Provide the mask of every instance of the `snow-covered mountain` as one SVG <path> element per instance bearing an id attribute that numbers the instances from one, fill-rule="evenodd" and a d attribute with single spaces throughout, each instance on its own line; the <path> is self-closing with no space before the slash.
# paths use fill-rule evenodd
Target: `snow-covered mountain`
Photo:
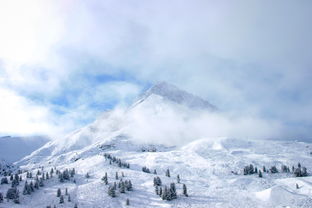
<path id="1" fill-rule="evenodd" d="M 34 175 L 38 171 L 49 172 L 51 168 L 62 170 L 75 168 L 76 173 L 74 177 L 61 183 L 56 176 L 44 181 L 44 186 L 29 195 L 20 194 L 20 204 L 15 204 L 11 201 L 0 203 L 0 207 L 43 207 L 56 205 L 56 207 L 73 207 L 76 203 L 79 207 L 94 208 L 130 207 L 143 208 L 149 207 L 202 208 L 210 207 L 217 208 L 270 208 L 295 207 L 308 208 L 312 207 L 312 177 L 295 177 L 292 168 L 297 169 L 299 161 L 301 171 L 305 166 L 310 174 L 312 170 L 312 144 L 294 141 L 285 141 L 240 139 L 228 137 L 213 137 L 199 138 L 205 134 L 192 123 L 203 121 L 194 119 L 204 114 L 212 117 L 219 113 L 210 103 L 166 83 L 160 83 L 151 88 L 127 109 L 116 109 L 105 113 L 91 124 L 74 132 L 62 139 L 51 141 L 17 163 L 24 170 L 31 171 Z M 171 183 L 175 183 L 177 198 L 170 201 L 164 200 L 155 193 L 155 187 L 152 182 L 156 176 L 160 177 L 162 184 L 159 188 L 169 187 Z M 121 188 L 117 188 L 116 198 L 108 195 L 109 187 L 120 182 L 120 178 L 124 181 L 132 180 L 133 190 L 121 194 Z M 60 204 L 60 197 L 55 196 L 59 187 L 63 193 L 67 189 L 72 201 L 67 200 L 68 196 L 64 194 L 65 202 Z M 244 175 L 244 169 L 251 164 L 257 168 L 257 173 Z M 2 184 L 0 188 L 0 192 L 4 193 L 12 184 Z M 106 172 L 108 176 L 108 186 L 102 179 Z M 290 170 L 283 173 L 281 165 L 286 165 Z M 183 195 L 183 183 L 187 188 L 188 196 Z M 277 167 L 278 173 L 270 172 L 270 167 Z M 23 194 L 23 186 L 19 184 L 18 188 Z M 211 131 L 206 124 L 199 125 Z M 109 159 L 107 155 L 115 158 L 115 162 Z M 177 175 L 180 175 L 180 183 L 177 183 Z M 125 205 L 128 198 L 131 205 Z M 23 181 L 27 173 L 22 173 Z M 129 164 L 129 168 L 125 168 L 124 164 Z M 171 176 L 167 177 L 168 169 Z M 262 178 L 258 175 L 261 170 Z M 264 165 L 268 171 L 263 170 Z M 86 177 L 87 172 L 90 177 Z"/>
<path id="2" fill-rule="evenodd" d="M 217 108 L 210 104 L 209 102 L 202 99 L 165 82 L 160 82 L 149 89 L 132 105 L 126 109 L 116 109 L 106 112 L 91 124 L 73 132 L 66 137 L 55 140 L 48 143 L 44 146 L 33 153 L 32 156 L 25 159 L 47 156 L 53 156 L 80 149 L 99 142 L 103 142 L 111 140 L 119 136 L 126 137 L 142 143 L 152 143 L 156 141 L 155 137 L 161 138 L 161 134 L 166 134 L 166 139 L 171 136 L 176 137 L 177 128 L 174 123 L 178 123 L 178 119 L 183 123 L 191 117 L 195 116 L 199 111 L 214 112 Z M 145 133 L 147 129 L 149 132 Z"/>

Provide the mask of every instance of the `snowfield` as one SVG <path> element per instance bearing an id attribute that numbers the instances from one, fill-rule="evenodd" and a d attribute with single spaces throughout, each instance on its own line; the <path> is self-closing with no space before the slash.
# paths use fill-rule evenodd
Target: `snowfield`
<path id="1" fill-rule="evenodd" d="M 312 207 L 312 177 L 304 177 L 296 178 L 290 173 L 263 173 L 263 178 L 259 178 L 257 174 L 253 175 L 242 175 L 242 168 L 251 163 L 259 167 L 286 164 L 290 166 L 295 165 L 299 161 L 310 170 L 312 169 L 311 145 L 306 143 L 247 140 L 221 138 L 212 143 L 210 139 L 196 141 L 179 148 L 164 149 L 161 145 L 156 152 L 142 152 L 140 147 L 134 144 L 129 152 L 122 148 L 114 147 L 104 150 L 97 144 L 85 150 L 71 152 L 57 157 L 52 160 L 43 161 L 39 163 L 32 163 L 22 166 L 23 169 L 32 169 L 35 174 L 37 166 L 44 165 L 47 170 L 56 165 L 59 169 L 76 168 L 76 183 L 71 182 L 59 183 L 56 177 L 45 182 L 45 186 L 31 195 L 21 195 L 21 204 L 17 205 L 12 202 L 3 202 L 0 207 L 43 207 L 54 204 L 58 207 L 74 207 L 74 203 L 78 202 L 78 207 L 206 207 L 295 207 Z M 144 165 L 152 170 L 156 169 L 164 184 L 175 182 L 178 173 L 181 178 L 181 184 L 177 184 L 178 199 L 171 201 L 164 201 L 156 195 L 153 183 L 154 174 L 144 173 L 141 169 Z M 100 180 L 107 171 L 109 178 L 109 182 L 115 182 L 115 172 L 124 172 L 124 180 L 131 180 L 135 190 L 122 194 L 118 193 L 118 197 L 112 199 L 107 193 L 107 186 Z M 103 156 L 103 152 L 111 154 L 130 164 L 130 169 L 120 168 L 116 164 L 111 165 Z M 57 188 L 61 188 L 63 192 L 67 186 L 73 202 L 67 202 L 65 197 L 65 203 L 61 206 L 56 195 Z M 189 197 L 182 196 L 182 182 L 187 185 Z M 0 185 L 0 192 L 5 192 L 9 185 Z M 168 167 L 171 174 L 170 178 L 165 176 L 165 172 Z M 125 206 L 126 198 L 130 199 L 130 206 Z M 84 178 L 87 171 L 91 178 Z M 19 187 L 22 194 L 23 183 Z M 296 184 L 300 185 L 300 189 L 296 189 Z M 77 158 L 73 163 L 72 158 Z M 232 171 L 238 173 L 233 175 Z"/>
<path id="2" fill-rule="evenodd" d="M 26 173 L 22 174 L 23 180 L 18 187 L 20 194 L 20 204 L 5 200 L 0 204 L 0 208 L 43 208 L 50 206 L 73 208 L 77 204 L 79 208 L 117 208 L 124 207 L 145 208 L 149 207 L 198 208 L 312 208 L 312 176 L 304 177 L 295 177 L 293 173 L 264 173 L 261 179 L 258 174 L 246 175 L 242 174 L 244 167 L 251 164 L 261 170 L 264 165 L 268 169 L 274 165 L 280 170 L 282 165 L 293 166 L 297 167 L 298 162 L 308 170 L 310 176 L 312 172 L 312 144 L 304 142 L 246 139 L 223 137 L 203 137 L 199 139 L 198 135 L 192 135 L 187 132 L 176 130 L 181 129 L 189 130 L 182 121 L 189 121 L 193 119 L 190 115 L 198 116 L 198 108 L 216 113 L 216 108 L 207 102 L 166 84 L 162 83 L 147 92 L 144 96 L 125 111 L 114 111 L 108 112 L 91 124 L 70 134 L 65 138 L 52 141 L 32 153 L 16 163 L 22 170 L 32 171 L 33 175 L 42 167 L 44 172 L 49 172 L 52 167 L 62 170 L 75 168 L 76 172 L 75 177 L 61 184 L 56 176 L 44 181 L 44 185 L 30 195 L 23 195 L 23 189 L 26 178 Z M 163 200 L 156 194 L 153 182 L 155 169 L 163 184 L 169 186 L 172 182 L 176 183 L 178 198 L 170 201 Z M 123 193 L 117 192 L 117 197 L 113 198 L 108 195 L 108 187 L 101 179 L 107 171 L 109 185 L 120 180 L 131 180 L 134 190 Z M 106 159 L 103 154 L 110 154 L 130 164 L 130 168 L 122 168 Z M 64 196 L 65 202 L 60 204 L 60 199 L 56 196 L 58 187 L 64 195 L 66 187 L 71 198 L 71 202 Z M 8 184 L 0 184 L 0 190 L 4 195 L 11 184 L 10 180 Z M 182 187 L 184 183 L 187 187 L 189 197 L 182 195 Z M 144 166 L 150 169 L 151 173 L 141 171 Z M 169 168 L 171 177 L 164 175 Z M 178 173 L 181 179 L 181 183 L 177 183 Z M 130 206 L 126 205 L 127 197 L 130 201 Z M 117 171 L 120 179 L 114 178 Z M 180 124 L 173 127 L 172 122 Z M 159 122 L 164 125 L 155 125 Z M 88 173 L 90 177 L 84 177 Z M 121 177 L 123 171 L 124 177 Z"/>

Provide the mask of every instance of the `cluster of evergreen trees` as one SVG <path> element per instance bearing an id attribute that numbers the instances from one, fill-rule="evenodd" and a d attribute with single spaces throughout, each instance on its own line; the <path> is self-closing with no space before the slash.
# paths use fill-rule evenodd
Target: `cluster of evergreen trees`
<path id="1" fill-rule="evenodd" d="M 120 178 L 118 172 L 116 172 L 115 177 L 116 180 L 119 180 L 118 185 L 116 181 L 110 184 L 109 184 L 107 171 L 104 176 L 103 176 L 101 180 L 103 181 L 105 185 L 109 185 L 108 189 L 107 191 L 109 196 L 114 197 L 118 196 L 117 195 L 116 193 L 117 191 L 117 187 L 120 193 L 126 193 L 126 191 L 132 191 L 133 189 L 132 183 L 131 180 L 126 180 L 124 181 L 123 179 L 125 176 L 123 172 L 122 171 L 121 176 Z"/>
<path id="2" fill-rule="evenodd" d="M 57 197 L 59 197 L 59 203 L 62 204 L 65 202 L 64 197 L 64 195 L 62 195 L 62 192 L 60 188 L 58 188 L 57 191 Z M 69 189 L 65 188 L 65 196 L 67 196 L 67 201 L 70 202 L 71 202 L 71 198 L 69 192 L 68 194 L 68 190 Z M 77 206 L 76 204 L 75 206 Z"/>
<path id="3" fill-rule="evenodd" d="M 161 181 L 160 177 L 156 176 L 158 177 L 154 177 L 154 179 L 153 183 L 155 187 L 155 193 L 160 196 L 163 200 L 165 200 L 169 201 L 177 198 L 177 193 L 175 183 L 170 183 L 170 185 L 169 187 L 165 185 L 165 186 L 162 185 L 162 181 Z M 183 185 L 183 195 L 188 196 L 187 189 L 186 185 L 184 183 Z M 180 183 L 180 177 L 178 174 L 177 179 L 178 183 Z"/>
<path id="4" fill-rule="evenodd" d="M 292 172 L 288 166 L 284 165 L 281 166 L 281 168 L 280 172 L 276 166 L 271 166 L 269 169 L 264 166 L 263 167 L 261 172 L 260 168 L 259 170 L 251 164 L 247 166 L 244 167 L 243 171 L 244 175 L 258 174 L 259 177 L 263 177 L 263 176 L 262 172 L 265 173 L 271 173 L 273 174 L 281 172 L 282 173 L 292 173 L 297 177 L 303 177 L 308 176 L 308 173 L 306 167 L 301 167 L 301 165 L 302 164 L 298 163 L 298 167 L 296 169 L 293 165 L 292 168 Z"/>
<path id="5" fill-rule="evenodd" d="M 111 155 L 112 154 L 105 153 L 104 155 L 105 159 L 109 160 L 109 163 L 112 164 L 113 164 L 113 163 L 118 165 L 118 167 L 130 168 L 130 164 L 125 162 L 122 162 L 121 159 L 120 159 L 116 157 Z"/>
<path id="6" fill-rule="evenodd" d="M 72 178 L 73 178 L 75 174 L 75 170 L 74 168 L 71 170 L 65 169 L 64 171 L 60 171 L 56 170 L 58 171 L 56 172 L 58 176 L 60 182 L 62 183 L 66 180 L 69 181 L 71 177 Z"/>
<path id="7" fill-rule="evenodd" d="M 18 191 L 17 187 L 12 187 L 14 188 L 10 188 L 7 190 L 6 197 L 8 200 L 13 200 L 13 202 L 18 204 L 20 203 L 19 198 L 19 189 Z"/>
<path id="8" fill-rule="evenodd" d="M 23 173 L 20 171 L 17 172 L 19 173 L 12 174 L 12 172 L 6 174 L 1 180 L 1 184 L 9 184 L 9 181 L 7 176 L 9 176 L 9 178 L 11 182 L 11 188 L 8 189 L 6 193 L 6 198 L 9 200 L 13 200 L 14 203 L 20 203 L 19 198 L 19 191 L 17 188 L 17 187 L 20 183 L 22 180 L 22 176 L 18 174 Z M 4 201 L 3 200 L 3 195 L 4 194 L 0 193 L 0 202 Z"/>
<path id="9" fill-rule="evenodd" d="M 293 167 L 292 170 L 293 168 L 293 172 L 296 177 L 304 177 L 308 176 L 307 169 L 306 167 L 301 167 L 301 165 L 302 164 L 298 163 L 298 167 L 296 168 Z"/>

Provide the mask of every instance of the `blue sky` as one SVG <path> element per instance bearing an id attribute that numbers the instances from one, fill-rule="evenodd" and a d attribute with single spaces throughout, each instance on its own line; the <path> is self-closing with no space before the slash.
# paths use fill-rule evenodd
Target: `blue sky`
<path id="1" fill-rule="evenodd" d="M 65 134 L 94 120 L 101 112 L 119 106 L 126 106 L 146 88 L 159 81 L 167 81 L 204 98 L 229 114 L 253 116 L 283 126 L 281 136 L 300 138 L 311 138 L 312 114 L 312 70 L 312 30 L 310 26 L 312 3 L 307 0 L 297 2 L 288 0 L 266 1 L 212 1 L 208 0 L 184 1 L 120 1 L 116 0 L 96 1 L 44 1 L 34 0 L 23 2 L 13 0 L 0 2 L 0 89 L 1 103 L 0 134 L 47 134 L 56 136 Z"/>

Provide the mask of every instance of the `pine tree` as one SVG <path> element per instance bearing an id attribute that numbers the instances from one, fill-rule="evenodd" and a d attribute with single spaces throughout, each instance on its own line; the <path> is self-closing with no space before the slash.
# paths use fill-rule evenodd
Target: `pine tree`
<path id="1" fill-rule="evenodd" d="M 34 186 L 34 188 L 39 189 L 39 184 L 38 180 L 36 180 Z"/>
<path id="2" fill-rule="evenodd" d="M 120 193 L 125 193 L 125 186 L 124 182 L 121 182 L 120 185 Z"/>
<path id="3" fill-rule="evenodd" d="M 22 181 L 22 176 L 20 174 L 19 179 L 19 181 Z"/>
<path id="4" fill-rule="evenodd" d="M 183 184 L 183 194 L 187 197 L 188 197 L 187 188 L 185 184 Z"/>
<path id="5" fill-rule="evenodd" d="M 169 194 L 168 189 L 166 185 L 163 191 L 161 196 L 162 200 L 168 200 L 169 196 L 168 198 Z"/>
<path id="6" fill-rule="evenodd" d="M 13 175 L 10 175 L 10 181 L 13 181 Z"/>
<path id="7" fill-rule="evenodd" d="M 64 203 L 64 198 L 62 194 L 60 197 L 60 201 L 59 202 L 60 204 Z"/>
<path id="8" fill-rule="evenodd" d="M 155 168 L 153 173 L 156 175 L 157 175 L 157 172 Z"/>
<path id="9" fill-rule="evenodd" d="M 90 176 L 88 172 L 87 172 L 85 176 L 86 178 L 90 178 Z"/>
<path id="10" fill-rule="evenodd" d="M 34 185 L 32 181 L 31 181 L 29 185 L 31 192 L 34 192 Z"/>
<path id="11" fill-rule="evenodd" d="M 177 178 L 177 183 L 180 183 L 180 177 L 178 173 Z"/>
<path id="12" fill-rule="evenodd" d="M 163 193 L 162 188 L 163 187 L 160 187 L 159 192 L 159 196 L 162 196 L 162 191 Z"/>
<path id="13" fill-rule="evenodd" d="M 299 189 L 299 186 L 296 182 L 296 189 Z"/>
<path id="14" fill-rule="evenodd" d="M 155 191 L 156 195 L 159 195 L 159 186 L 155 186 Z"/>
<path id="15" fill-rule="evenodd" d="M 76 204 L 75 202 L 74 208 L 78 208 L 77 202 Z"/>
<path id="16" fill-rule="evenodd" d="M 129 206 L 130 204 L 130 202 L 128 198 L 126 200 L 126 205 Z"/>
<path id="17" fill-rule="evenodd" d="M 116 195 L 115 188 L 112 186 L 111 185 L 108 189 L 108 195 L 112 197 L 116 197 Z"/>
<path id="18" fill-rule="evenodd" d="M 65 188 L 65 195 L 68 195 L 68 190 L 69 189 Z"/>
<path id="19" fill-rule="evenodd" d="M 68 202 L 71 202 L 71 198 L 69 193 L 68 196 Z"/>
<path id="20" fill-rule="evenodd" d="M 2 203 L 4 198 L 2 193 L 0 191 L 0 203 Z"/>
<path id="21" fill-rule="evenodd" d="M 57 197 L 60 197 L 61 195 L 61 189 L 59 187 L 57 190 Z"/>
<path id="22" fill-rule="evenodd" d="M 168 168 L 166 171 L 166 176 L 169 177 L 170 177 L 170 170 Z"/>
<path id="23" fill-rule="evenodd" d="M 170 184 L 169 195 L 169 200 L 176 199 L 177 197 L 176 189 L 175 184 L 176 183 L 172 183 Z"/>
<path id="24" fill-rule="evenodd" d="M 263 177 L 262 174 L 261 170 L 259 170 L 259 177 L 262 178 Z"/>
<path id="25" fill-rule="evenodd" d="M 3 177 L 1 180 L 1 184 L 8 184 L 8 180 L 7 177 Z"/>
<path id="26" fill-rule="evenodd" d="M 118 180 L 118 172 L 116 172 L 115 177 L 116 180 Z"/>
<path id="27" fill-rule="evenodd" d="M 27 180 L 24 185 L 23 191 L 23 195 L 31 194 L 31 190 L 30 190 Z"/>

